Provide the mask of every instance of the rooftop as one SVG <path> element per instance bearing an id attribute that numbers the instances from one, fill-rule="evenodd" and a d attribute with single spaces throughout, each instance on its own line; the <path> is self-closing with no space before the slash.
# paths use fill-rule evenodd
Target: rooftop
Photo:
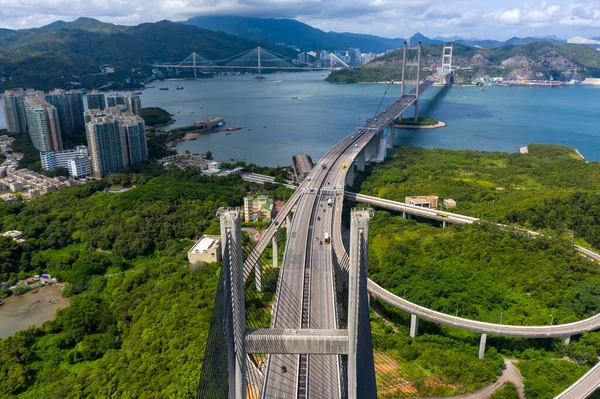
<path id="1" fill-rule="evenodd" d="M 220 242 L 220 239 L 213 237 L 208 236 L 204 236 L 196 242 L 194 246 L 190 249 L 189 253 L 204 253 L 216 245 Z"/>

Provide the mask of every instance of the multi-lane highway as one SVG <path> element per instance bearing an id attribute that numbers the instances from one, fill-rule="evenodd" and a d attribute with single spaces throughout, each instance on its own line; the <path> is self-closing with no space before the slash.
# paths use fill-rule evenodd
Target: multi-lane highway
<path id="1" fill-rule="evenodd" d="M 347 171 L 360 151 L 397 116 L 415 103 L 416 95 L 410 94 L 403 97 L 374 118 L 364 127 L 340 142 L 322 158 L 276 218 L 244 265 L 245 275 L 249 275 L 260 254 L 296 203 L 297 207 L 291 224 L 281 274 L 279 279 L 271 327 L 294 329 L 302 328 L 337 329 L 337 307 L 335 294 L 332 246 L 325 244 L 325 232 L 332 236 L 334 223 L 341 211 L 343 196 L 334 194 L 331 187 L 343 186 Z M 262 398 L 302 398 L 306 397 L 339 398 L 341 394 L 340 360 L 338 355 L 304 355 L 274 354 L 268 356 Z M 421 84 L 421 92 L 432 85 L 431 80 Z M 330 207 L 327 203 L 328 198 L 333 201 Z"/>

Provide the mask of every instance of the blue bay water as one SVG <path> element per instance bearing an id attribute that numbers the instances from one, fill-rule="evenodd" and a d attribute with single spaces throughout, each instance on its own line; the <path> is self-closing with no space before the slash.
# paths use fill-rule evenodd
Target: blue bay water
<path id="1" fill-rule="evenodd" d="M 215 79 L 154 82 L 154 88 L 143 90 L 142 98 L 143 107 L 158 106 L 172 113 L 177 121 L 172 127 L 184 126 L 207 117 L 222 116 L 229 126 L 239 125 L 243 128 L 228 135 L 224 132 L 200 136 L 196 140 L 180 143 L 176 150 L 197 152 L 212 151 L 215 158 L 224 160 L 235 159 L 268 166 L 289 165 L 294 154 L 305 153 L 317 160 L 342 138 L 350 134 L 369 117 L 374 116 L 388 85 L 376 84 L 336 85 L 323 82 L 324 76 L 321 72 L 266 74 L 267 80 L 257 81 L 250 75 L 216 77 Z M 515 148 L 532 143 L 550 143 L 575 147 L 589 160 L 600 161 L 600 88 L 577 86 L 568 86 L 562 89 L 489 87 L 482 91 L 475 87 L 432 88 L 423 95 L 420 114 L 434 117 L 447 123 L 447 128 L 428 130 L 396 130 L 396 144 L 415 146 L 514 152 Z M 399 96 L 400 88 L 395 85 L 390 87 L 381 107 L 385 108 Z M 0 127 L 4 126 L 3 115 L 0 111 Z M 169 87 L 169 91 L 160 91 L 159 87 Z M 185 90 L 175 90 L 179 84 Z"/>

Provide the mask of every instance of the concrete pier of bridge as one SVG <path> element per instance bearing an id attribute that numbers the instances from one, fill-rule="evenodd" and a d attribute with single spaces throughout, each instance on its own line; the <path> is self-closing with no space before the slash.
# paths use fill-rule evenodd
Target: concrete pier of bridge
<path id="1" fill-rule="evenodd" d="M 411 339 L 412 338 L 414 338 L 417 336 L 418 332 L 418 316 L 414 314 L 411 314 L 410 334 Z"/>
<path id="2" fill-rule="evenodd" d="M 485 354 L 485 350 L 487 338 L 487 334 L 483 333 L 485 334 L 482 334 L 480 340 L 479 355 L 479 359 L 483 359 Z"/>

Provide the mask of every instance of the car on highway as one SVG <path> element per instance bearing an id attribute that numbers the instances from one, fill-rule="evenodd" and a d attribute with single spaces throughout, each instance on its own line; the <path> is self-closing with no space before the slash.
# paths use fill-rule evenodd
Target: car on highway
<path id="1" fill-rule="evenodd" d="M 283 373 L 287 373 L 287 367 L 286 365 L 282 365 L 281 368 L 281 372 Z"/>
<path id="2" fill-rule="evenodd" d="M 321 219 L 321 218 L 319 215 L 317 219 L 319 222 Z"/>

